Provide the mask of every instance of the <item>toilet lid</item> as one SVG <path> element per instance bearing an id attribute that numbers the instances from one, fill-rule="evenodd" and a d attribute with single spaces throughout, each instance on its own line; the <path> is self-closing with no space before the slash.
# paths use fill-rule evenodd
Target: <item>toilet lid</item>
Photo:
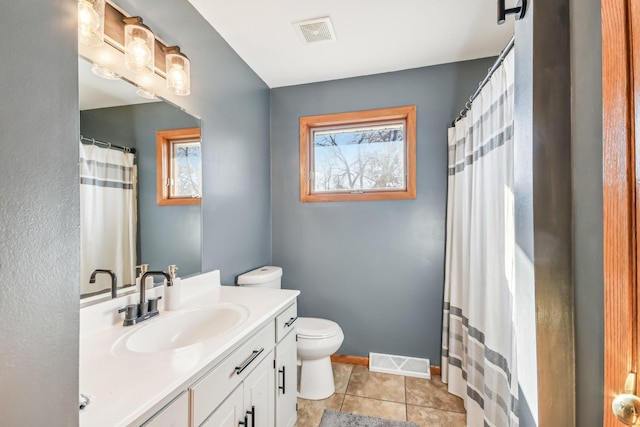
<path id="1" fill-rule="evenodd" d="M 304 338 L 328 338 L 337 335 L 340 330 L 339 325 L 335 322 L 325 319 L 299 317 L 296 322 L 297 332 L 297 336 Z"/>

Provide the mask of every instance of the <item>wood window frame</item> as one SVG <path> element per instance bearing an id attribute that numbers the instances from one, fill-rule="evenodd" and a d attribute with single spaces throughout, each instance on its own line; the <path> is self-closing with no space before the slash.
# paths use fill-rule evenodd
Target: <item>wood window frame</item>
<path id="1" fill-rule="evenodd" d="M 171 143 L 196 139 L 201 140 L 201 129 L 197 127 L 195 128 L 189 128 L 166 130 L 161 130 L 156 132 L 156 154 L 157 162 L 156 166 L 157 174 L 157 204 L 160 206 L 183 205 L 201 205 L 202 197 L 184 198 L 171 198 L 169 189 L 166 184 L 169 174 L 169 164 L 171 157 Z"/>
<path id="2" fill-rule="evenodd" d="M 303 117 L 300 118 L 300 202 L 327 202 L 350 201 L 391 200 L 416 199 L 416 105 L 369 110 Z M 313 130 L 319 128 L 373 124 L 379 122 L 397 121 L 399 120 L 405 121 L 405 158 L 406 188 L 401 190 L 367 191 L 360 193 L 346 193 L 342 192 L 326 193 L 312 193 L 312 188 L 310 176 L 312 155 L 311 141 Z"/>

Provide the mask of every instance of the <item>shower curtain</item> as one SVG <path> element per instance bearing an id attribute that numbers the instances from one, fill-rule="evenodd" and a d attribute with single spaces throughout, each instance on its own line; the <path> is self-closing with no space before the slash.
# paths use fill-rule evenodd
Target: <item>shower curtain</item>
<path id="1" fill-rule="evenodd" d="M 518 425 L 518 387 L 516 357 L 514 248 L 513 151 L 514 55 L 511 51 L 475 100 L 469 112 L 449 130 L 447 226 L 442 352 L 442 380 L 447 383 L 450 392 L 464 399 L 467 415 L 467 426 L 492 426 L 501 427 Z"/>
<path id="2" fill-rule="evenodd" d="M 80 143 L 80 214 L 81 242 L 80 252 L 81 264 L 81 294 L 90 294 L 111 287 L 110 277 L 103 275 L 97 275 L 95 284 L 89 284 L 90 274 L 96 269 L 109 269 L 116 273 L 119 286 L 135 283 L 137 217 L 136 184 L 136 168 L 134 164 L 134 154 Z"/>

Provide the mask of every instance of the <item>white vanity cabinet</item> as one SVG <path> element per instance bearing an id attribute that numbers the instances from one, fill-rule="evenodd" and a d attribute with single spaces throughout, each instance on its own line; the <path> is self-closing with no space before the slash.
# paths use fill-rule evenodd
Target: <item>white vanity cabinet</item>
<path id="1" fill-rule="evenodd" d="M 205 427 L 238 427 L 238 421 L 244 417 L 243 392 L 243 388 L 241 384 L 230 395 L 209 417 L 202 426 Z"/>
<path id="2" fill-rule="evenodd" d="M 245 413 L 248 417 L 249 423 L 245 426 L 258 427 L 274 427 L 274 397 L 273 390 L 274 386 L 273 367 L 273 353 L 270 353 L 243 382 L 244 392 L 244 403 Z"/>
<path id="3" fill-rule="evenodd" d="M 266 357 L 245 379 L 231 394 L 203 423 L 201 427 L 273 427 L 274 414 L 272 370 L 271 357 Z"/>
<path id="4" fill-rule="evenodd" d="M 297 417 L 297 360 L 296 331 L 295 322 L 297 318 L 297 305 L 294 303 L 286 309 L 280 315 L 276 317 L 276 342 L 275 355 L 276 377 L 276 388 L 275 392 L 276 398 L 276 427 L 294 427 Z"/>
<path id="5" fill-rule="evenodd" d="M 143 425 L 143 427 L 165 427 L 169 426 L 174 427 L 189 427 L 188 407 L 189 403 L 188 397 L 188 393 L 185 391 Z"/>
<path id="6" fill-rule="evenodd" d="M 274 324 L 270 322 L 210 371 L 189 388 L 191 411 L 191 426 L 196 427 L 201 426 L 227 397 L 231 391 L 239 389 L 243 390 L 243 386 L 248 390 L 247 394 L 242 394 L 242 399 L 258 403 L 258 417 L 264 417 L 263 412 L 273 414 L 274 408 L 273 392 L 269 392 L 270 388 L 273 368 Z M 273 422 L 264 424 L 264 427 L 273 427 Z M 247 411 L 251 411 L 251 403 L 248 407 Z M 206 425 L 215 426 L 207 421 Z M 262 392 L 257 388 L 263 386 Z M 255 427 L 263 427 L 257 423 Z M 244 399 L 245 395 L 249 399 Z"/>
<path id="7" fill-rule="evenodd" d="M 79 385 L 82 392 L 94 396 L 93 402 L 79 412 L 79 426 L 84 427 L 110 426 L 119 427 L 178 427 L 223 426 L 238 427 L 247 414 L 246 427 L 272 427 L 291 424 L 282 422 L 285 418 L 295 420 L 296 370 L 296 347 L 284 338 L 295 339 L 295 322 L 287 324 L 296 314 L 296 301 L 299 291 L 221 286 L 219 271 L 215 270 L 182 280 L 182 305 L 180 310 L 164 312 L 142 324 L 124 328 L 120 318 L 114 320 L 114 314 L 120 308 L 138 301 L 138 294 L 127 295 L 102 303 L 81 308 L 80 371 Z M 186 328 L 184 345 L 160 350 L 152 346 L 156 339 L 170 342 L 181 337 L 182 328 Z M 195 325 L 188 323 L 194 313 L 218 313 Z M 139 352 L 128 344 L 139 341 L 141 336 L 149 338 L 147 347 Z M 286 362 L 285 394 L 279 388 L 282 374 L 278 374 Z M 276 400 L 280 401 L 283 394 L 295 403 L 276 407 Z M 199 333 L 208 331 L 211 322 L 213 335 L 198 342 Z M 157 297 L 162 288 L 149 289 L 149 295 Z M 284 406 L 290 413 L 284 417 L 280 412 Z"/>

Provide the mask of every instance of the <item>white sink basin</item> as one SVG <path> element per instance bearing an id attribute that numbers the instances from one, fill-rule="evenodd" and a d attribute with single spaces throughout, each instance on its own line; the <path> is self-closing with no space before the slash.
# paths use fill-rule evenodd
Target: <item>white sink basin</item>
<path id="1" fill-rule="evenodd" d="M 152 353 L 169 350 L 175 350 L 205 341 L 227 332 L 247 319 L 248 311 L 245 307 L 233 304 L 221 304 L 221 305 L 191 309 L 170 315 L 161 313 L 159 317 L 147 325 L 138 325 L 139 329 L 126 338 L 126 348 L 132 352 L 143 353 Z"/>

